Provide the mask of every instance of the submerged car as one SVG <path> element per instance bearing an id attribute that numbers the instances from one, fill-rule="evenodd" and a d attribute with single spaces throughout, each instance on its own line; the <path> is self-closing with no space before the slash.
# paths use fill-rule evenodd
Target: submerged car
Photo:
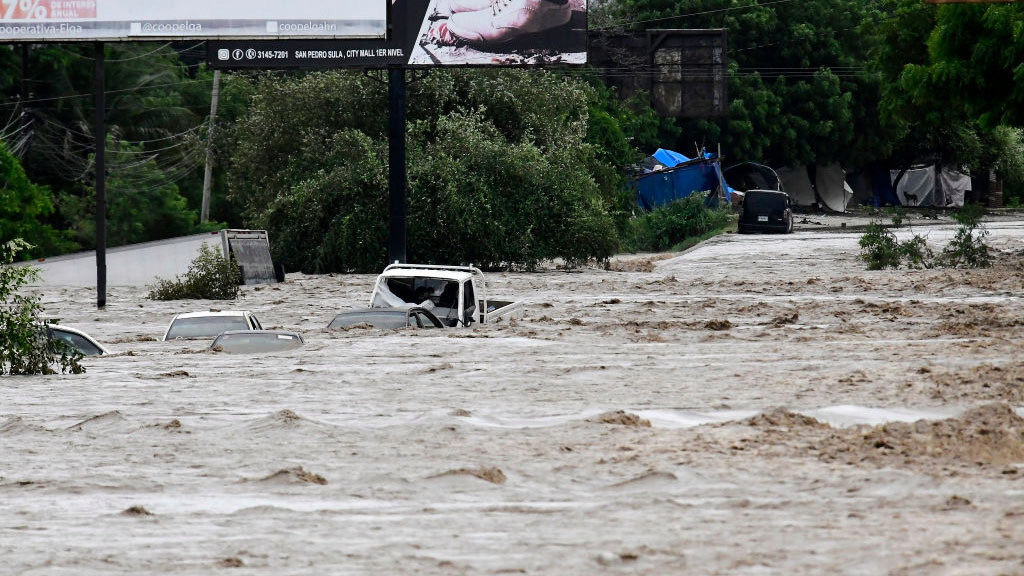
<path id="1" fill-rule="evenodd" d="M 738 232 L 742 234 L 756 232 L 772 232 L 791 233 L 793 228 L 793 219 L 791 199 L 787 193 L 781 191 L 767 190 L 751 190 L 746 192 L 738 224 Z"/>
<path id="2" fill-rule="evenodd" d="M 337 315 L 328 326 L 329 329 L 348 328 L 366 326 L 379 329 L 397 329 L 409 327 L 418 328 L 443 328 L 443 324 L 433 313 L 423 307 L 410 307 L 406 308 L 371 308 L 350 310 Z"/>
<path id="3" fill-rule="evenodd" d="M 215 339 L 211 346 L 211 350 L 232 354 L 254 354 L 278 352 L 293 350 L 304 345 L 304 340 L 298 333 L 281 331 L 251 330 L 243 330 L 241 331 L 230 331 L 222 333 Z"/>
<path id="4" fill-rule="evenodd" d="M 58 325 L 46 325 L 47 335 L 50 339 L 64 344 L 86 356 L 92 356 L 109 354 L 108 350 L 87 334 L 81 331 L 76 329 Z"/>
<path id="5" fill-rule="evenodd" d="M 171 322 L 164 334 L 163 341 L 179 339 L 199 339 L 214 338 L 224 332 L 231 331 L 263 330 L 262 326 L 256 317 L 249 311 L 224 311 L 222 312 L 202 312 L 178 314 Z"/>

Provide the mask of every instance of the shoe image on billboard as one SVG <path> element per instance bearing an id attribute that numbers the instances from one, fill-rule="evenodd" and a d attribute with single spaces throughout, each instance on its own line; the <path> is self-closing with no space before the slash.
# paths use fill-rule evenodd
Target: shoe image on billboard
<path id="1" fill-rule="evenodd" d="M 506 66 L 548 64 L 586 64 L 587 53 L 586 0 L 431 0 L 408 64 L 421 65 L 486 65 Z"/>

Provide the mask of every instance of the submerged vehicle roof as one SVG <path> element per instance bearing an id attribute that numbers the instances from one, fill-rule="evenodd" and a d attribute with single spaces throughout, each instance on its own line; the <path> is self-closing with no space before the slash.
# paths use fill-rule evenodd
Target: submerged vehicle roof
<path id="1" fill-rule="evenodd" d="M 232 317 L 243 316 L 246 314 L 252 312 L 246 311 L 208 311 L 204 312 L 180 313 L 174 319 L 182 319 L 202 317 Z"/>
<path id="2" fill-rule="evenodd" d="M 419 277 L 434 278 L 462 282 L 471 278 L 473 274 L 467 271 L 420 268 L 408 268 L 396 267 L 384 271 L 380 277 L 389 278 Z"/>

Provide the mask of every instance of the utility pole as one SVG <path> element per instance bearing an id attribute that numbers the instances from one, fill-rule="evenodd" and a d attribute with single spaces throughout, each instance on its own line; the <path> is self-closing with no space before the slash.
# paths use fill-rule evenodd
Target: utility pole
<path id="1" fill-rule="evenodd" d="M 206 154 L 203 192 L 201 210 L 201 223 L 207 223 L 209 220 L 209 213 L 212 183 L 213 153 L 213 143 L 220 90 L 221 71 L 217 69 L 214 73 L 210 117 L 210 121 Z"/>
<path id="2" fill-rule="evenodd" d="M 105 48 L 103 42 L 95 42 L 95 124 L 94 128 L 95 146 L 94 164 L 95 172 L 95 193 L 97 290 L 97 307 L 102 310 L 106 305 L 106 194 L 105 145 L 106 135 L 105 112 L 106 101 L 105 96 Z"/>
<path id="3" fill-rule="evenodd" d="M 389 80 L 389 239 L 388 263 L 407 263 L 406 243 L 406 206 L 407 184 L 406 157 L 406 74 L 404 67 L 388 68 Z"/>

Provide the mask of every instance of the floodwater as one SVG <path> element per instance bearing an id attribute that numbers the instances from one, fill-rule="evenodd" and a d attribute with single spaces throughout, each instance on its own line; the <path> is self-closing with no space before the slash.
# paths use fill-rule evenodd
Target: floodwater
<path id="1" fill-rule="evenodd" d="M 488 275 L 491 296 L 529 299 L 525 317 L 511 324 L 446 331 L 324 331 L 336 311 L 366 305 L 373 276 L 293 276 L 281 287 L 247 287 L 238 303 L 151 302 L 140 288 L 113 288 L 106 311 L 95 311 L 93 293 L 79 288 L 39 288 L 50 314 L 106 343 L 114 355 L 87 361 L 87 375 L 0 379 L 0 574 L 260 574 L 1020 574 L 1024 563 L 1024 223 L 990 223 L 997 266 L 985 271 L 867 271 L 856 258 L 857 234 L 802 230 L 788 237 L 725 235 L 685 254 L 623 256 L 604 269 Z M 303 332 L 308 345 L 297 351 L 262 358 L 211 353 L 206 342 L 157 342 L 174 312 L 208 309 L 252 309 L 266 326 Z M 929 227 L 932 243 L 950 236 L 950 227 Z"/>

